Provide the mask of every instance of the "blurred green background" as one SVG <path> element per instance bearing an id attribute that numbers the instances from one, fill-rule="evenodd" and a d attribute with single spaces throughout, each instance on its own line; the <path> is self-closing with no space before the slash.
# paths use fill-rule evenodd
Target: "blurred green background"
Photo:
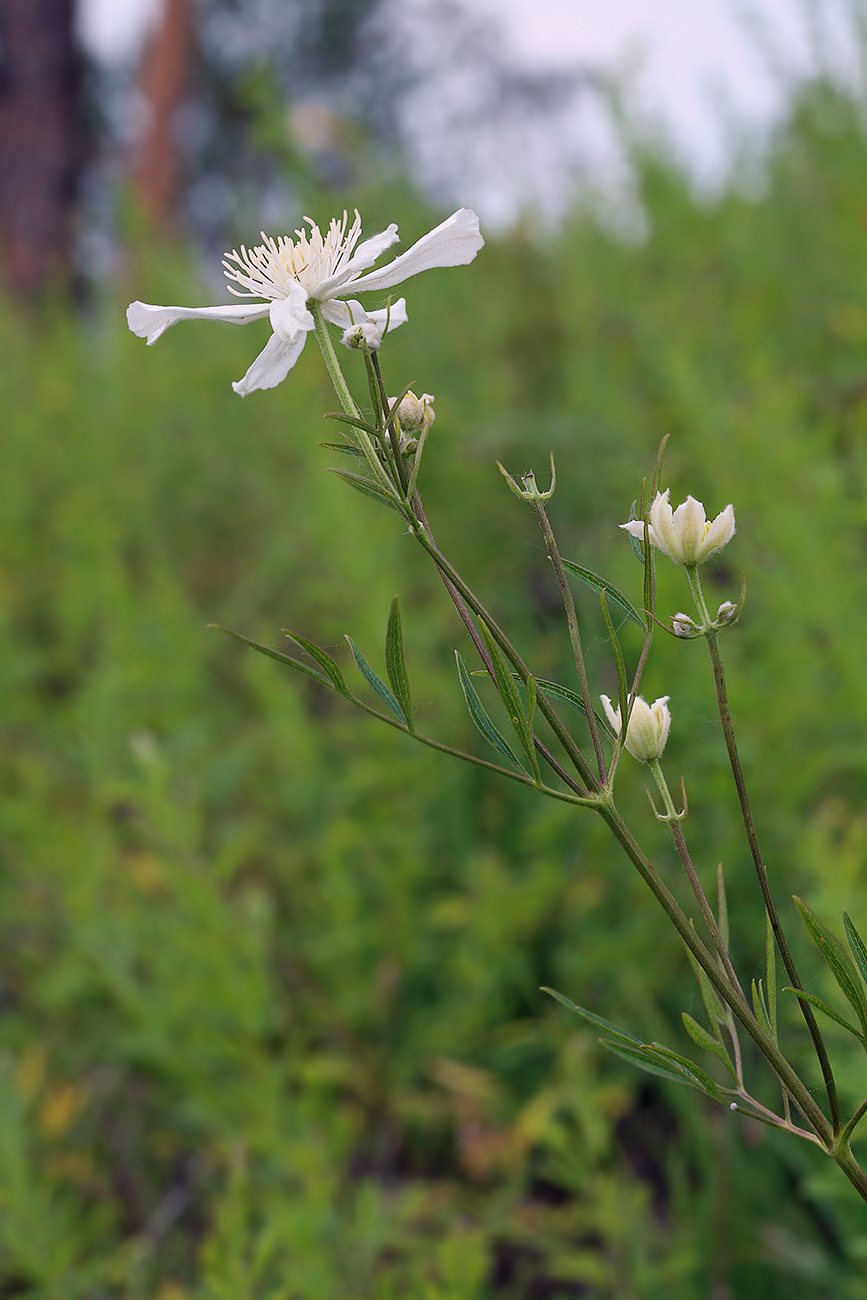
<path id="1" fill-rule="evenodd" d="M 377 1300 L 847 1298 L 867 1288 L 865 1210 L 821 1158 L 605 1055 L 592 1032 L 538 991 L 545 983 L 640 1035 L 691 1052 L 679 1015 L 701 1006 L 676 936 L 595 820 L 419 748 L 205 626 L 217 621 L 277 647 L 286 626 L 346 657 L 345 631 L 379 667 L 390 598 L 399 591 L 420 725 L 440 738 L 484 752 L 462 706 L 452 649 L 473 650 L 436 576 L 396 520 L 325 472 L 333 396 L 313 345 L 281 388 L 240 401 L 230 391 L 265 340 L 266 330 L 181 325 L 150 351 L 124 329 L 126 301 L 212 302 L 182 254 L 137 239 L 124 277 L 82 318 L 2 306 L 3 491 L 0 495 L 0 615 L 3 631 L 0 781 L 0 1296 L 45 1300 Z M 564 555 L 607 574 L 639 601 L 641 574 L 618 527 L 667 433 L 666 485 L 717 510 L 734 501 L 739 533 L 708 577 L 712 602 L 735 597 L 745 570 L 749 597 L 740 626 L 726 637 L 734 710 L 769 865 L 809 988 L 833 999 L 787 899 L 797 891 L 835 927 L 843 906 L 867 926 L 865 599 L 867 595 L 867 195 L 863 104 L 821 82 L 801 89 L 760 183 L 697 200 L 675 162 L 644 146 L 634 156 L 647 237 L 621 240 L 580 209 L 557 235 L 492 238 L 472 267 L 431 273 L 406 286 L 411 320 L 382 350 L 390 392 L 411 380 L 438 401 L 421 482 L 437 536 L 540 674 L 570 681 L 566 627 L 530 513 L 509 494 L 493 462 L 543 471 L 552 448 L 559 468 L 552 515 Z M 688 781 L 690 845 L 706 883 L 722 860 L 729 882 L 737 963 L 747 977 L 762 973 L 763 918 L 727 771 L 703 646 L 659 637 L 644 682 L 647 697 L 670 693 L 674 721 L 666 771 Z M 393 186 L 345 195 L 371 231 L 397 219 L 406 245 L 441 218 Z M 650 814 L 636 764 L 622 764 L 622 806 L 673 888 L 681 889 L 669 842 Z M 615 684 L 595 601 L 578 591 L 596 687 Z M 864 1065 L 830 1029 L 847 1104 L 864 1095 Z M 660 613 L 688 607 L 684 575 L 660 566 Z M 785 1039 L 796 1059 L 804 1036 L 790 1006 Z"/>

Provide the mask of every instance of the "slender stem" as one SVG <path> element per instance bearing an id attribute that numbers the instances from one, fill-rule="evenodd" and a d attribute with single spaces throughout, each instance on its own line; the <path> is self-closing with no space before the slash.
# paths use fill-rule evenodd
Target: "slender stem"
<path id="1" fill-rule="evenodd" d="M 731 982 L 702 941 L 677 902 L 642 851 L 616 809 L 609 803 L 599 807 L 598 811 L 665 911 L 683 941 L 696 958 L 721 997 L 756 1043 L 780 1079 L 784 1082 L 798 1106 L 827 1150 L 833 1154 L 833 1132 L 828 1120 L 809 1090 L 749 1007 L 741 993 Z"/>
<path id="2" fill-rule="evenodd" d="M 743 990 L 721 936 L 717 922 L 693 863 L 679 822 L 675 821 L 670 823 L 673 838 L 686 874 L 716 949 L 730 979 L 744 997 Z"/>
<path id="3" fill-rule="evenodd" d="M 804 990 L 779 918 L 749 801 L 746 784 L 737 747 L 732 716 L 728 700 L 724 664 L 717 633 L 712 627 L 696 566 L 687 566 L 686 571 L 692 593 L 706 630 L 706 638 L 712 665 L 718 704 L 718 710 L 741 809 L 742 818 L 765 906 L 779 951 L 792 984 L 796 989 Z M 798 998 L 820 1067 L 827 1095 L 835 1134 L 840 1131 L 842 1120 L 835 1080 L 825 1044 L 813 1011 L 806 1000 Z"/>
<path id="4" fill-rule="evenodd" d="M 852 1134 L 857 1125 L 867 1112 L 867 1098 L 865 1098 L 852 1117 L 847 1123 L 841 1132 L 839 1139 L 840 1143 L 848 1145 Z"/>
<path id="5" fill-rule="evenodd" d="M 604 785 L 606 777 L 606 765 L 601 738 L 595 716 L 583 652 L 575 604 L 553 531 L 542 501 L 538 495 L 533 498 L 533 504 L 539 526 L 554 570 L 565 608 L 570 639 L 586 717 L 595 753 L 600 783 Z"/>
<path id="6" fill-rule="evenodd" d="M 388 426 L 389 437 L 396 470 L 404 495 L 408 500 L 408 490 L 409 482 L 403 457 L 400 448 L 396 417 Z M 378 352 L 368 350 L 372 363 L 377 382 L 384 420 L 388 421 L 390 414 L 389 402 L 379 360 Z"/>
<path id="7" fill-rule="evenodd" d="M 308 302 L 308 308 L 313 316 L 315 324 L 315 334 L 327 369 L 336 393 L 346 414 L 360 418 L 360 412 L 352 396 L 342 372 L 331 337 L 323 317 L 320 304 L 311 298 Z"/>
<path id="8" fill-rule="evenodd" d="M 415 537 L 433 559 L 442 573 L 446 575 L 471 609 L 479 616 L 483 618 L 499 647 L 524 682 L 530 674 L 528 666 L 497 623 L 436 545 L 427 530 L 422 527 L 414 530 Z M 583 754 L 551 705 L 541 691 L 538 696 L 537 707 L 549 724 L 590 791 L 599 791 L 599 782 Z"/>

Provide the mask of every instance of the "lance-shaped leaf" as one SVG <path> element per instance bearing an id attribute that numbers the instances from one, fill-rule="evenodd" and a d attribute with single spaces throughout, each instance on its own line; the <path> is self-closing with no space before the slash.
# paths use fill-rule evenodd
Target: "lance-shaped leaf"
<path id="1" fill-rule="evenodd" d="M 532 728 L 525 714 L 523 704 L 512 671 L 501 652 L 484 620 L 479 618 L 479 630 L 491 660 L 495 683 L 522 747 L 536 775 L 538 776 L 538 761 L 536 757 Z"/>
<path id="2" fill-rule="evenodd" d="M 520 771 L 526 771 L 486 711 L 474 687 L 468 670 L 459 652 L 455 651 L 460 682 L 469 713 L 476 726 L 483 736 L 509 760 Z"/>
<path id="3" fill-rule="evenodd" d="M 321 660 L 326 660 L 329 666 L 323 674 L 304 662 L 253 640 L 240 633 L 218 624 L 210 624 L 207 626 L 223 632 L 258 652 L 288 666 L 325 686 L 336 690 L 346 696 L 350 695 L 339 669 L 332 659 L 317 647 L 313 647 L 315 653 L 310 655 L 325 668 Z M 306 643 L 300 638 L 292 638 L 310 654 L 311 643 Z"/>
<path id="4" fill-rule="evenodd" d="M 338 412 L 326 413 L 326 418 L 347 424 L 364 432 L 376 439 L 380 438 L 380 430 L 372 425 L 364 421 L 358 416 L 353 416 Z"/>
<path id="5" fill-rule="evenodd" d="M 721 1039 L 719 1025 L 727 1023 L 727 1008 L 714 987 L 706 973 L 697 961 L 690 948 L 684 948 L 698 982 L 709 1023 L 716 1032 L 717 1036 Z"/>
<path id="6" fill-rule="evenodd" d="M 346 639 L 350 647 L 355 663 L 369 685 L 402 724 L 408 726 L 408 721 L 402 709 L 400 704 L 384 681 L 374 671 L 351 636 L 346 635 Z"/>
<path id="7" fill-rule="evenodd" d="M 414 730 L 413 715 L 410 685 L 406 664 L 402 632 L 399 600 L 396 595 L 392 601 L 387 629 L 385 652 L 387 673 L 395 695 L 411 731 Z"/>
<path id="8" fill-rule="evenodd" d="M 843 914 L 844 926 L 848 941 L 862 978 L 867 983 L 867 947 L 851 919 L 848 913 L 845 909 Z"/>
<path id="9" fill-rule="evenodd" d="M 769 1011 L 765 999 L 762 981 L 753 979 L 751 983 L 751 994 L 754 1014 L 770 1035 L 773 1031 Z"/>
<path id="10" fill-rule="evenodd" d="M 614 606 L 644 630 L 645 626 L 645 621 L 626 596 L 612 583 L 592 571 L 564 558 L 562 562 L 564 567 L 598 592 L 604 592 L 610 605 Z"/>
<path id="11" fill-rule="evenodd" d="M 867 1048 L 867 1038 L 849 1021 L 818 996 L 790 986 L 783 987 L 783 992 L 791 993 L 801 1001 L 814 1006 L 830 1019 L 858 1039 Z"/>
<path id="12" fill-rule="evenodd" d="M 285 636 L 296 644 L 310 656 L 327 675 L 335 690 L 348 697 L 350 693 L 339 667 L 332 657 L 314 643 L 301 636 L 286 629 L 282 629 Z"/>
<path id="13" fill-rule="evenodd" d="M 373 480 L 364 476 L 340 469 L 329 467 L 327 472 L 334 474 L 361 493 L 388 506 L 402 516 L 404 512 L 398 498 L 386 490 Z"/>
<path id="14" fill-rule="evenodd" d="M 715 1057 L 723 1064 L 736 1086 L 738 1082 L 735 1068 L 724 1045 L 720 1039 L 712 1037 L 701 1025 L 685 1012 L 682 1012 L 682 1019 L 685 1027 L 690 1036 L 696 1044 Z"/>
<path id="15" fill-rule="evenodd" d="M 720 1088 L 708 1073 L 686 1058 L 656 1043 L 636 1047 L 600 1041 L 615 1054 L 649 1072 L 674 1081 L 692 1086 L 723 1105 L 726 1100 Z"/>
<path id="16" fill-rule="evenodd" d="M 793 900 L 804 924 L 814 943 L 819 950 L 839 986 L 857 1015 L 863 1032 L 867 1036 L 867 999 L 855 964 L 833 932 L 796 896 Z"/>
<path id="17" fill-rule="evenodd" d="M 358 447 L 348 442 L 342 443 L 323 442 L 318 444 L 320 448 L 333 451 L 356 458 L 364 458 L 364 452 Z"/>
<path id="18" fill-rule="evenodd" d="M 606 1034 L 610 1035 L 618 1042 L 637 1047 L 641 1047 L 641 1040 L 629 1033 L 620 1029 L 611 1022 L 576 1004 L 559 992 L 547 986 L 542 986 L 541 990 L 551 996 L 565 1007 L 575 1013 L 588 1022 L 604 1030 Z"/>

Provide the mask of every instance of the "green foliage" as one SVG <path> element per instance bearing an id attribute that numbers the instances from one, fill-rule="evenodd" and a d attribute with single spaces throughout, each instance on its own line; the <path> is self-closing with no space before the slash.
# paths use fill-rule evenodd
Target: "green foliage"
<path id="1" fill-rule="evenodd" d="M 472 749 L 485 706 L 468 717 L 451 654 L 462 654 L 466 692 L 478 659 L 435 574 L 394 516 L 322 471 L 334 457 L 317 446 L 332 397 L 312 346 L 281 388 L 240 401 L 230 391 L 266 332 L 182 324 L 150 351 L 123 330 L 121 294 L 86 324 L 3 315 L 4 490 L 0 496 L 1 755 L 0 764 L 0 1291 L 25 1297 L 295 1300 L 564 1296 L 689 1300 L 725 1288 L 740 1297 L 850 1297 L 864 1292 L 864 1232 L 844 1189 L 829 1201 L 815 1152 L 784 1149 L 774 1137 L 664 1081 L 672 1074 L 726 1086 L 713 994 L 699 987 L 680 1021 L 690 972 L 679 945 L 594 818 L 448 760 L 360 717 L 338 694 L 352 662 L 340 639 L 381 646 L 386 610 L 398 589 L 380 685 L 422 730 Z M 778 897 L 797 888 L 821 915 L 856 917 L 867 878 L 867 829 L 855 802 L 865 789 L 867 692 L 860 630 L 865 602 L 867 261 L 860 187 L 864 142 L 860 107 L 821 85 L 802 94 L 770 160 L 761 197 L 734 185 L 714 203 L 696 201 L 673 166 L 647 155 L 637 177 L 650 233 L 642 242 L 622 243 L 581 212 L 552 246 L 492 240 L 474 265 L 412 282 L 412 322 L 381 349 L 390 392 L 411 374 L 438 402 L 420 478 L 432 524 L 531 663 L 541 693 L 575 688 L 564 618 L 528 512 L 504 491 L 493 462 L 557 458 L 559 483 L 549 511 L 563 549 L 586 572 L 603 572 L 641 610 L 640 573 L 618 528 L 664 434 L 671 433 L 663 484 L 716 510 L 733 500 L 740 529 L 706 584 L 730 600 L 748 570 L 750 598 L 725 644 L 742 753 Z M 657 637 L 644 693 L 671 694 L 674 722 L 665 762 L 686 775 L 695 861 L 707 886 L 725 861 L 735 964 L 761 972 L 765 926 L 716 726 L 703 644 Z M 599 1051 L 593 1035 L 538 992 L 550 984 L 661 1041 L 653 1082 Z M 160 250 L 136 249 L 130 273 L 135 295 L 156 301 L 208 300 Z M 639 768 L 622 762 L 622 801 L 658 865 L 677 881 L 672 849 L 646 809 Z M 577 589 L 592 682 L 610 695 L 616 684 L 598 593 Z M 398 218 L 408 236 L 427 229 L 427 215 L 377 194 L 363 207 L 368 226 Z M 862 1048 L 839 1031 L 847 1114 L 864 1099 Z M 684 607 L 683 574 L 659 564 L 660 616 Z M 785 915 L 808 986 L 822 962 Z M 641 636 L 611 600 L 629 668 Z M 211 621 L 236 629 L 271 660 L 206 631 Z M 801 1030 L 790 998 L 777 1030 L 791 1048 Z M 705 1061 L 694 1029 L 704 1001 L 711 1027 Z M 308 660 L 284 656 L 281 623 Z"/>

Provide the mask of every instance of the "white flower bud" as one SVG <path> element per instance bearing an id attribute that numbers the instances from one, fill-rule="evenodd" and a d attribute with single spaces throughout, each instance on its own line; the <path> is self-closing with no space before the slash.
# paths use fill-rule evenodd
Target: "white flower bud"
<path id="1" fill-rule="evenodd" d="M 403 397 L 398 407 L 398 418 L 402 429 L 408 434 L 418 434 L 425 425 L 431 425 L 435 419 L 435 413 L 433 409 L 434 396 L 424 393 L 420 399 L 410 390 Z M 390 398 L 390 405 L 392 410 L 396 399 Z"/>
<path id="2" fill-rule="evenodd" d="M 640 696 L 635 698 L 629 720 L 626 739 L 626 750 L 640 762 L 650 762 L 659 758 L 664 751 L 671 724 L 671 716 L 668 706 L 669 696 L 657 698 L 651 706 Z M 601 700 L 607 717 L 617 735 L 621 733 L 621 721 L 620 708 L 615 709 L 609 697 L 601 695 Z"/>
<path id="3" fill-rule="evenodd" d="M 721 626 L 731 623 L 735 618 L 737 614 L 737 605 L 729 600 L 721 603 L 717 611 L 716 622 Z"/>
<path id="4" fill-rule="evenodd" d="M 683 638 L 691 638 L 698 632 L 698 628 L 695 622 L 691 617 L 684 613 L 678 611 L 671 619 L 672 630 L 676 636 Z"/>
<path id="5" fill-rule="evenodd" d="M 650 542 L 678 565 L 694 566 L 707 560 L 728 543 L 735 534 L 734 506 L 729 505 L 711 522 L 707 520 L 704 505 L 691 496 L 673 511 L 669 503 L 669 490 L 656 495 L 649 512 L 648 533 Z M 633 520 L 619 526 L 641 541 L 645 537 L 644 520 Z"/>
<path id="6" fill-rule="evenodd" d="M 367 319 L 357 324 L 353 324 L 345 330 L 341 340 L 344 346 L 351 349 L 361 349 L 366 345 L 372 351 L 377 349 L 381 346 L 384 329 L 372 319 Z"/>

